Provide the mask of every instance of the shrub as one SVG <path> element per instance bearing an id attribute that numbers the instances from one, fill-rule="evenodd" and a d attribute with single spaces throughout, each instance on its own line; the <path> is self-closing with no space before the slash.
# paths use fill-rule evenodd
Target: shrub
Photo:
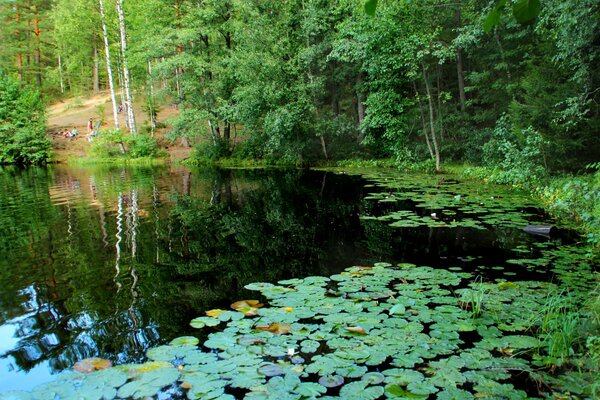
<path id="1" fill-rule="evenodd" d="M 50 143 L 45 134 L 44 106 L 38 93 L 27 86 L 21 87 L 18 81 L 6 75 L 0 69 L 0 163 L 12 163 L 21 164 L 44 163 L 50 158 Z"/>
<path id="2" fill-rule="evenodd" d="M 158 152 L 158 147 L 156 142 L 153 138 L 140 134 L 132 136 L 127 136 L 126 141 L 128 154 L 131 158 L 150 157 L 156 156 Z"/>
<path id="3" fill-rule="evenodd" d="M 499 166 L 503 172 L 495 178 L 498 183 L 527 184 L 538 181 L 546 176 L 544 148 L 547 142 L 542 135 L 531 127 L 523 130 L 515 130 L 506 116 L 502 116 L 497 122 L 491 138 L 483 147 L 483 162 L 489 166 Z"/>

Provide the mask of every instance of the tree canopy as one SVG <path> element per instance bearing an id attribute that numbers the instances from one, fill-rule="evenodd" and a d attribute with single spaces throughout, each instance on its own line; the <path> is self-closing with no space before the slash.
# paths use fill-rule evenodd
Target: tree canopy
<path id="1" fill-rule="evenodd" d="M 598 19 L 599 1 L 529 0 L 430 0 L 408 1 L 318 0 L 130 0 L 124 5 L 122 22 L 118 17 L 119 2 L 105 1 L 108 51 L 112 52 L 116 87 L 128 87 L 124 65 L 131 71 L 131 86 L 137 102 L 143 102 L 151 114 L 165 101 L 175 102 L 179 111 L 170 136 L 200 145 L 198 155 L 211 158 L 227 156 L 281 160 L 298 164 L 328 159 L 394 157 L 401 163 L 427 160 L 438 169 L 447 159 L 507 167 L 526 161 L 533 170 L 556 171 L 575 169 L 598 160 L 597 134 L 599 125 Z M 34 84 L 49 98 L 87 93 L 109 88 L 108 76 L 105 68 L 99 5 L 94 0 L 20 1 L 0 3 L 0 12 L 5 20 L 0 34 L 7 45 L 0 54 L 0 64 L 24 83 Z M 127 25 L 127 50 L 120 47 L 120 21 Z M 118 98 L 129 98 L 125 89 Z"/>

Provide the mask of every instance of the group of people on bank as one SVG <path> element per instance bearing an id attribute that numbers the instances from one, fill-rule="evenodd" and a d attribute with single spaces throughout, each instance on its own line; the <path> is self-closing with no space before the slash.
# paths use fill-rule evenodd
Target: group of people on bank
<path id="1" fill-rule="evenodd" d="M 99 121 L 94 124 L 93 118 L 89 118 L 87 125 L 87 135 L 86 137 L 89 142 L 92 142 L 94 138 L 98 136 L 98 133 L 101 122 Z M 71 130 L 65 129 L 59 133 L 70 141 L 77 138 L 79 133 L 76 127 Z"/>

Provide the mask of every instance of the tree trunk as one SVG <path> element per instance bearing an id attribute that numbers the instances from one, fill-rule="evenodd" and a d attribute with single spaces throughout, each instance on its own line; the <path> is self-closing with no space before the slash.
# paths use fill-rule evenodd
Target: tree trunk
<path id="1" fill-rule="evenodd" d="M 20 49 L 16 54 L 17 73 L 18 73 L 20 83 L 23 82 L 23 58 Z M 16 24 L 15 35 L 17 39 L 17 43 L 21 42 L 20 41 L 21 35 L 19 31 L 19 23 L 20 19 L 19 6 L 17 2 L 15 2 L 15 20 Z"/>
<path id="2" fill-rule="evenodd" d="M 464 81 L 463 62 L 462 49 L 458 46 L 456 50 L 457 60 L 457 74 L 459 93 L 460 105 L 461 111 L 465 112 L 466 108 L 466 98 Z M 461 10 L 459 5 L 456 12 L 457 26 L 460 30 L 462 24 L 461 21 Z"/>
<path id="3" fill-rule="evenodd" d="M 106 25 L 105 18 L 105 14 L 103 0 L 99 0 L 100 9 L 101 15 L 101 19 L 105 52 L 106 64 L 109 87 L 113 111 L 114 120 L 115 128 L 119 129 L 118 109 L 114 87 L 111 61 L 107 30 Z"/>
<path id="4" fill-rule="evenodd" d="M 443 143 L 444 139 L 444 124 L 442 106 L 442 102 L 441 98 L 442 92 L 440 79 L 441 73 L 441 69 L 439 64 L 436 65 L 437 73 L 437 81 L 436 79 L 437 87 L 437 97 L 438 113 L 439 133 L 440 139 L 440 143 Z"/>
<path id="5" fill-rule="evenodd" d="M 127 115 L 129 122 L 129 130 L 132 135 L 136 135 L 136 130 L 135 115 L 133 107 L 133 99 L 130 86 L 130 78 L 127 60 L 127 47 L 126 28 L 123 7 L 123 0 L 115 0 L 119 22 L 120 40 L 121 46 L 122 60 L 123 78 L 126 100 Z"/>
<path id="6" fill-rule="evenodd" d="M 156 106 L 154 100 L 154 89 L 152 71 L 152 67 L 151 62 L 152 61 L 148 60 L 148 76 L 149 84 L 150 108 L 149 106 L 150 112 L 151 132 L 151 136 L 153 139 L 155 135 L 156 123 Z"/>
<path id="7" fill-rule="evenodd" d="M 460 103 L 461 111 L 466 111 L 466 102 L 465 85 L 464 80 L 463 63 L 462 50 L 459 48 L 457 48 L 457 72 L 459 92 Z"/>
<path id="8" fill-rule="evenodd" d="M 423 134 L 426 140 L 427 147 L 432 160 L 435 160 L 435 156 L 430 142 L 428 132 L 425 116 L 422 105 L 420 95 L 417 89 L 416 83 L 413 82 L 413 85 L 418 103 L 422 126 L 422 128 Z"/>
<path id="9" fill-rule="evenodd" d="M 223 138 L 227 146 L 229 147 L 230 142 L 231 130 L 231 126 L 230 122 L 225 122 L 224 125 Z"/>
<path id="10" fill-rule="evenodd" d="M 64 84 L 62 67 L 62 63 L 60 53 L 58 56 L 58 65 L 59 71 L 60 85 L 61 95 L 65 94 L 64 93 Z"/>
<path id="11" fill-rule="evenodd" d="M 95 94 L 99 93 L 100 90 L 99 85 L 99 63 L 98 50 L 96 45 L 94 45 L 93 52 L 93 93 Z"/>
<path id="12" fill-rule="evenodd" d="M 325 141 L 324 136 L 322 133 L 320 136 L 320 140 L 323 153 L 324 156 L 326 160 L 329 160 Z"/>
<path id="13" fill-rule="evenodd" d="M 33 32 L 35 36 L 35 52 L 34 57 L 35 65 L 34 69 L 37 86 L 41 88 L 42 84 L 42 76 L 41 57 L 40 36 L 41 32 L 39 24 L 40 24 L 40 20 L 37 7 L 36 5 L 33 5 L 32 8 L 34 14 L 33 23 Z"/>
<path id="14" fill-rule="evenodd" d="M 439 150 L 436 137 L 435 128 L 434 107 L 429 83 L 425 67 L 425 65 L 422 65 L 422 69 L 423 77 L 425 84 L 429 107 L 429 115 L 431 135 L 435 157 L 436 168 L 436 172 L 440 172 L 440 157 Z"/>
<path id="15" fill-rule="evenodd" d="M 364 119 L 365 115 L 364 100 L 364 96 L 362 90 L 362 77 L 359 75 L 357 82 L 357 89 L 356 93 L 357 97 L 357 105 L 358 121 L 359 125 L 361 124 Z"/>
<path id="16" fill-rule="evenodd" d="M 124 89 L 123 76 L 123 72 L 121 67 L 120 56 L 120 52 L 118 52 L 118 58 L 119 62 L 117 66 L 118 83 L 119 87 L 120 95 L 120 102 L 121 108 L 125 115 L 125 126 L 128 131 L 129 129 L 129 122 L 125 93 Z"/>

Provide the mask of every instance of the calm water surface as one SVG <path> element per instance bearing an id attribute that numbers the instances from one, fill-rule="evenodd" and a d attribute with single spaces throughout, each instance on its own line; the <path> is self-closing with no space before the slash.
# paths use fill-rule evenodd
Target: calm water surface
<path id="1" fill-rule="evenodd" d="M 379 261 L 416 263 L 443 267 L 450 262 L 466 265 L 476 259 L 478 265 L 494 265 L 509 257 L 515 244 L 535 240 L 516 229 L 499 232 L 425 228 L 391 229 L 385 224 L 365 226 L 359 215 L 378 212 L 377 207 L 363 199 L 373 188 L 364 187 L 368 182 L 361 177 L 311 171 L 219 170 L 191 170 L 181 167 L 139 168 L 108 167 L 100 168 L 54 167 L 43 169 L 0 168 L 0 391 L 29 388 L 48 380 L 80 359 L 99 355 L 116 363 L 141 362 L 147 349 L 185 334 L 199 335 L 187 323 L 210 308 L 227 307 L 232 301 L 255 296 L 242 287 L 247 283 L 336 273 L 352 265 L 369 265 Z"/>

